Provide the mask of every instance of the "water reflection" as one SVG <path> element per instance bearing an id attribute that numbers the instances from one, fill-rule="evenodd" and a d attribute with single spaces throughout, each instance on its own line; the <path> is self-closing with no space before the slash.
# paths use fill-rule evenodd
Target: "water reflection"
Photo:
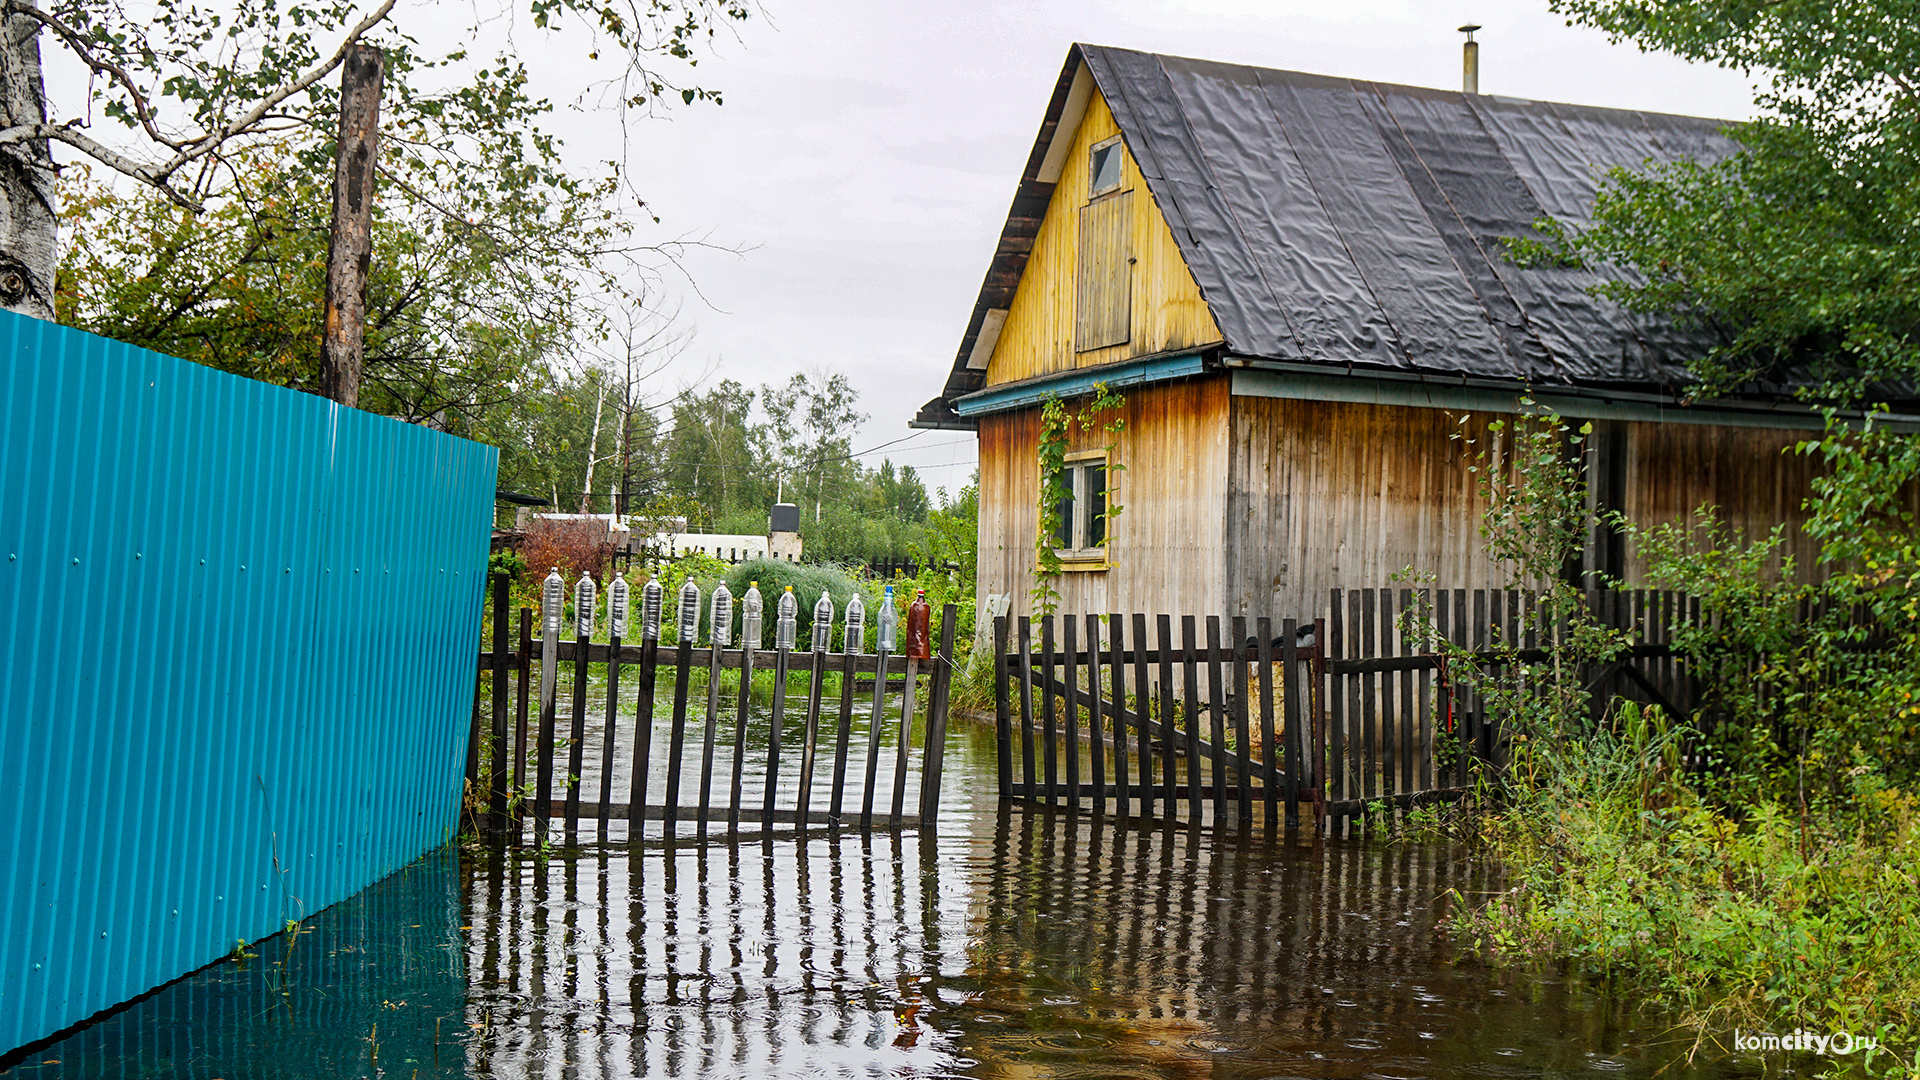
<path id="1" fill-rule="evenodd" d="M 212 965 L 31 1054 L 5 1075 L 27 1077 L 174 1078 L 456 1076 L 465 1075 L 466 939 L 459 859 L 453 849 L 444 849 L 318 915 L 295 935 L 278 935 L 254 946 L 251 957 Z"/>
<path id="2" fill-rule="evenodd" d="M 1451 889 L 1472 896 L 1488 886 L 1478 865 L 1442 848 L 1334 843 L 1283 848 L 1079 815 L 1011 812 L 938 838 L 843 837 L 546 859 L 509 851 L 471 877 L 473 1076 L 779 1076 L 783 1075 L 1152 1076 L 1531 1076 L 1593 1070 L 1651 1075 L 1678 1055 L 1678 1043 L 1579 979 L 1456 965 L 1436 928 Z"/>
<path id="3" fill-rule="evenodd" d="M 954 817 L 939 836 L 834 835 L 702 846 L 605 847 L 548 854 L 513 848 L 436 857 L 319 916 L 291 947 L 269 941 L 247 967 L 217 966 L 55 1046 L 16 1072 L 36 1076 L 776 1077 L 781 1076 L 1155 1077 L 1656 1075 L 1716 1075 L 1675 1062 L 1686 1042 L 1578 978 L 1457 963 L 1440 931 L 1451 891 L 1472 897 L 1491 886 L 1479 865 L 1446 848 L 1341 841 L 1288 846 L 1063 812 L 1013 811 Z"/>

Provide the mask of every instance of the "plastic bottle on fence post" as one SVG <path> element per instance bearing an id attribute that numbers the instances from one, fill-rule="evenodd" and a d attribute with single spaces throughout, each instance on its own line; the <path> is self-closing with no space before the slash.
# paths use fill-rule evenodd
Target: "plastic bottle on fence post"
<path id="1" fill-rule="evenodd" d="M 663 589 L 656 576 L 651 575 L 643 589 L 642 606 L 642 619 L 643 637 L 648 640 L 657 640 L 660 636 L 663 599 Z"/>
<path id="2" fill-rule="evenodd" d="M 844 653 L 858 655 L 863 652 L 864 640 L 864 625 L 865 609 L 857 589 L 851 593 L 845 609 L 845 622 L 843 648 Z"/>
<path id="3" fill-rule="evenodd" d="M 543 636 L 557 637 L 563 620 L 565 583 L 556 566 L 552 568 L 549 575 L 543 580 L 542 604 Z"/>
<path id="4" fill-rule="evenodd" d="M 595 624 L 597 589 L 596 582 L 584 571 L 575 588 L 576 630 L 580 638 L 590 641 L 593 636 Z"/>
<path id="5" fill-rule="evenodd" d="M 700 592 L 697 586 L 692 580 L 688 580 L 681 590 L 679 600 L 679 642 L 691 645 L 697 638 L 699 615 Z"/>
<path id="6" fill-rule="evenodd" d="M 776 648 L 780 650 L 791 650 L 795 642 L 797 615 L 797 600 L 793 595 L 791 586 L 787 586 L 779 601 L 776 628 Z"/>
<path id="7" fill-rule="evenodd" d="M 896 649 L 897 615 L 895 606 L 893 586 L 889 583 L 884 590 L 884 594 L 876 620 L 877 630 L 877 651 L 882 652 L 892 652 Z"/>
<path id="8" fill-rule="evenodd" d="M 812 652 L 823 653 L 830 651 L 834 611 L 834 605 L 828 592 L 823 591 L 815 606 L 812 637 Z"/>
<path id="9" fill-rule="evenodd" d="M 906 633 L 907 637 L 906 654 L 910 660 L 931 660 L 930 623 L 930 606 L 925 598 L 925 591 L 921 588 L 909 608 Z"/>
<path id="10" fill-rule="evenodd" d="M 608 590 L 609 608 L 609 632 L 611 637 L 616 638 L 624 637 L 627 630 L 629 603 L 629 586 L 624 576 L 616 575 Z"/>
<path id="11" fill-rule="evenodd" d="M 760 649 L 763 644 L 763 601 L 755 580 L 750 582 L 750 586 L 742 601 L 742 647 L 749 649 Z"/>
<path id="12" fill-rule="evenodd" d="M 724 648 L 732 644 L 732 625 L 733 597 L 725 583 L 721 582 L 716 587 L 711 598 L 709 635 L 712 646 Z"/>

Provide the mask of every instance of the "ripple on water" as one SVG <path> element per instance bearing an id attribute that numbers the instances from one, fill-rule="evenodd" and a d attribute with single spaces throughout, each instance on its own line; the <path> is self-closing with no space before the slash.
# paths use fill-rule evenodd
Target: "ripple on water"
<path id="1" fill-rule="evenodd" d="M 1432 1080 L 1432 1063 L 1423 1059 L 1411 1058 L 1397 1058 L 1375 1063 L 1362 1075 L 1365 1080 Z"/>
<path id="2" fill-rule="evenodd" d="M 1089 1055 L 1099 1053 L 1115 1045 L 1113 1040 L 1102 1036 L 1069 1030 L 1034 1033 L 1025 1037 L 1024 1042 L 1029 1049 L 1044 1053 L 1074 1055 Z"/>
<path id="3" fill-rule="evenodd" d="M 1489 1061 L 1468 1063 L 1460 1067 L 1460 1071 L 1468 1075 L 1488 1077 L 1504 1080 L 1504 1078 L 1532 1078 L 1544 1075 L 1540 1068 L 1506 1064 L 1502 1062 Z"/>

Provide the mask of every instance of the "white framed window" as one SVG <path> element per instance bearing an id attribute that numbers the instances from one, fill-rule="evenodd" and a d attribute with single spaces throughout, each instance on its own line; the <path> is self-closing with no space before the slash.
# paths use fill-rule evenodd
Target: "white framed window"
<path id="1" fill-rule="evenodd" d="M 1067 563 L 1096 563 L 1103 568 L 1106 563 L 1108 461 L 1105 450 L 1068 454 L 1060 472 L 1067 493 L 1060 498 L 1053 542 L 1057 556 Z"/>
<path id="2" fill-rule="evenodd" d="M 1090 148 L 1089 197 L 1095 197 L 1119 189 L 1122 181 L 1122 171 L 1123 149 L 1120 136 L 1114 135 L 1096 143 Z"/>

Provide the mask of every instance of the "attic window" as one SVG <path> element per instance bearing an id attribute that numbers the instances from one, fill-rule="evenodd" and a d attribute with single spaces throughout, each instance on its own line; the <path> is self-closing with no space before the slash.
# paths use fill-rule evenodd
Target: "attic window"
<path id="1" fill-rule="evenodd" d="M 1119 136 L 1115 135 L 1095 144 L 1091 150 L 1090 163 L 1090 198 L 1118 189 L 1121 184 L 1122 143 Z"/>

